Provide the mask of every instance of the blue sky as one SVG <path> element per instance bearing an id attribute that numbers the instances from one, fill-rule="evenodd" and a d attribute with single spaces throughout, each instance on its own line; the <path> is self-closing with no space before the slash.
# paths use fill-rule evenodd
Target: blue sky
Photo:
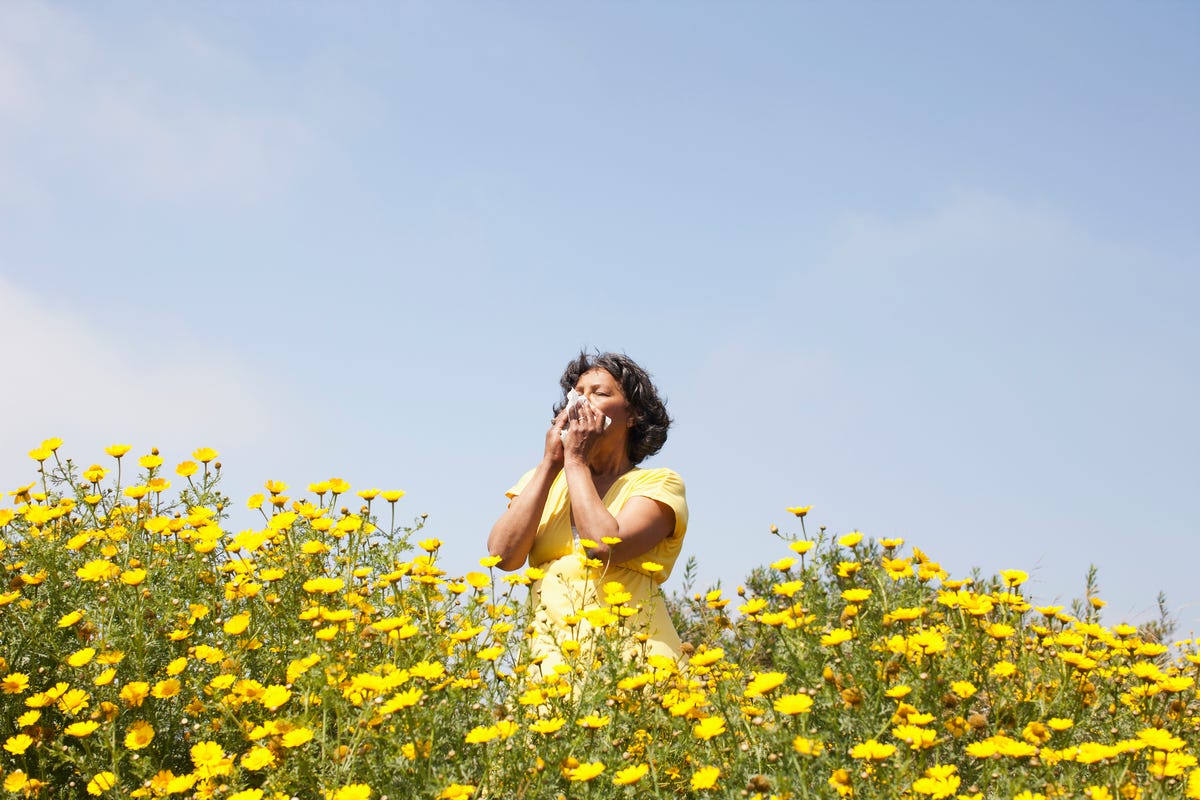
<path id="1" fill-rule="evenodd" d="M 656 464 L 674 467 L 687 481 L 692 520 L 685 551 L 698 557 L 702 580 L 731 584 L 781 552 L 767 527 L 795 528 L 783 507 L 811 503 L 813 524 L 909 539 L 956 573 L 1026 568 L 1036 599 L 1067 601 L 1080 593 L 1088 564 L 1097 563 L 1109 621 L 1149 619 L 1161 588 L 1186 632 L 1200 629 L 1200 595 L 1193 576 L 1197 528 L 1200 247 L 1200 9 L 1189 3 L 836 4 L 126 3 L 113 7 L 13 2 L 0 5 L 0 332 L 6 355 L 0 484 L 9 489 L 34 476 L 25 452 L 52 434 L 84 465 L 118 440 L 180 460 L 201 444 L 221 450 L 230 493 L 242 499 L 271 477 L 301 486 L 335 474 L 363 487 L 406 488 L 405 510 L 446 541 L 450 568 L 470 568 L 513 480 L 537 460 L 562 365 L 582 347 L 625 351 L 653 372 L 678 423 Z"/>

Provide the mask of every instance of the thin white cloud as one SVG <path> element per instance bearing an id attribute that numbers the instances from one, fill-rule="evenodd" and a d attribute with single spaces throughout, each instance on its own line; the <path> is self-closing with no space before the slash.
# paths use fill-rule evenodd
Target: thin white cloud
<path id="1" fill-rule="evenodd" d="M 167 31 L 154 46 L 171 50 L 154 60 L 154 71 L 144 68 L 135 49 L 94 32 L 82 17 L 49 5 L 17 3 L 0 4 L 0 176 L 10 176 L 9 190 L 0 189 L 9 202 L 24 202 L 30 184 L 39 184 L 52 194 L 91 180 L 110 195 L 135 194 L 153 200 L 219 199 L 240 204 L 257 202 L 288 188 L 302 167 L 314 139 L 308 127 L 292 114 L 271 110 L 267 98 L 255 96 L 251 87 L 261 85 L 253 68 L 189 31 Z M 146 41 L 161 32 L 143 31 Z"/>
<path id="2" fill-rule="evenodd" d="M 185 336 L 156 333 L 144 342 L 119 341 L 107 335 L 100 326 L 57 307 L 46 297 L 31 293 L 0 277 L 0 339 L 6 347 L 5 389 L 0 396 L 0 489 L 31 480 L 34 469 L 22 456 L 45 437 L 60 436 L 68 441 L 63 453 L 79 461 L 102 459 L 102 446 L 124 440 L 143 449 L 159 445 L 180 461 L 196 446 L 214 446 L 226 452 L 253 453 L 256 448 L 287 449 L 287 431 L 296 427 L 277 387 L 229 353 L 201 345 Z"/>

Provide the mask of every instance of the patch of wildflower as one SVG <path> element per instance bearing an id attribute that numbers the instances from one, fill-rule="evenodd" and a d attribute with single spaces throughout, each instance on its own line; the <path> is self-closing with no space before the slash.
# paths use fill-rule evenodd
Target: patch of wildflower
<path id="1" fill-rule="evenodd" d="M 403 491 L 353 488 L 339 477 L 304 483 L 307 493 L 274 479 L 244 505 L 221 494 L 219 453 L 204 447 L 179 460 L 117 444 L 81 473 L 51 439 L 32 450 L 39 480 L 6 493 L 12 506 L 0 509 L 0 706 L 2 787 L 10 796 L 352 800 L 383 798 L 712 796 L 894 798 L 1200 798 L 1199 641 L 1162 642 L 1151 628 L 1101 624 L 1094 590 L 1072 608 L 1033 605 L 1025 596 L 1028 573 L 1010 568 L 991 578 L 953 578 L 929 555 L 897 538 L 874 541 L 862 533 L 806 535 L 811 506 L 789 508 L 800 536 L 784 536 L 771 565 L 755 571 L 739 589 L 686 589 L 665 602 L 690 650 L 683 661 L 637 654 L 646 634 L 632 625 L 631 594 L 595 566 L 598 609 L 581 610 L 561 644 L 565 660 L 552 669 L 532 658 L 526 637 L 532 623 L 525 587 L 545 576 L 536 569 L 501 577 L 493 557 L 462 577 L 445 574 L 440 559 L 449 539 L 393 524 Z M 245 505 L 257 522 L 231 529 L 228 513 Z"/>

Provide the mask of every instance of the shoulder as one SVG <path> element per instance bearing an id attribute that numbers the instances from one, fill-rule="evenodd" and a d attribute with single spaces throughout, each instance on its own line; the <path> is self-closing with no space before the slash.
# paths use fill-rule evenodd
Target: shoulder
<path id="1" fill-rule="evenodd" d="M 535 471 L 535 468 L 525 472 L 520 478 L 505 494 L 510 500 L 520 494 L 532 477 Z"/>
<path id="2" fill-rule="evenodd" d="M 661 487 L 677 491 L 681 495 L 685 493 L 685 488 L 683 480 L 679 474 L 671 469 L 663 467 L 640 469 L 635 470 L 631 476 L 632 486 L 636 489 L 655 487 Z"/>
<path id="3" fill-rule="evenodd" d="M 682 537 L 687 528 L 688 512 L 684 482 L 677 472 L 667 468 L 638 469 L 631 477 L 632 484 L 629 488 L 628 497 L 639 496 L 655 500 L 672 510 L 675 519 L 674 534 L 676 538 Z"/>

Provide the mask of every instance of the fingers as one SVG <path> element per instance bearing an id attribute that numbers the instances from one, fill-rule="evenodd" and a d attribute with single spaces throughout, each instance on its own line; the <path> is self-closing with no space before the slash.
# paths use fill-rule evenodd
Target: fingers
<path id="1" fill-rule="evenodd" d="M 595 427 L 595 421 L 597 417 L 597 412 L 586 403 L 580 402 L 573 407 L 574 417 L 573 421 L 578 423 L 582 428 L 590 430 Z"/>

